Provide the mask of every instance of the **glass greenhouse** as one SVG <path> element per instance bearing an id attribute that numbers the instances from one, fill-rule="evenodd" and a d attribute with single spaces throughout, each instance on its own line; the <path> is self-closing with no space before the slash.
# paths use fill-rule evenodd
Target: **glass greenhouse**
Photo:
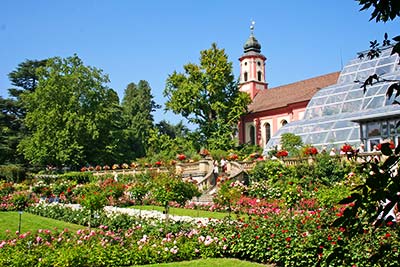
<path id="1" fill-rule="evenodd" d="M 281 128 L 270 140 L 264 149 L 264 153 L 280 144 L 280 136 L 284 133 L 292 133 L 301 137 L 304 144 L 309 144 L 319 147 L 325 146 L 339 148 L 345 143 L 356 146 L 361 142 L 365 144 L 367 150 L 371 150 L 374 145 L 385 139 L 392 139 L 397 145 L 400 141 L 400 128 L 396 130 L 396 125 L 400 120 L 400 105 L 393 104 L 395 97 L 388 99 L 386 93 L 389 86 L 395 81 L 400 80 L 400 71 L 399 58 L 397 54 L 391 55 L 392 46 L 388 48 L 381 48 L 381 56 L 371 59 L 365 56 L 351 60 L 343 69 L 336 84 L 319 90 L 308 103 L 303 120 L 292 122 Z M 375 73 L 379 75 L 380 81 L 368 86 L 365 94 L 362 85 L 367 78 Z"/>

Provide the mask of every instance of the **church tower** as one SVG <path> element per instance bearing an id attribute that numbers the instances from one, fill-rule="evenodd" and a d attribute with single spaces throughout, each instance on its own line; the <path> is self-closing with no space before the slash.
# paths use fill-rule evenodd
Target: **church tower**
<path id="1" fill-rule="evenodd" d="M 240 64 L 240 68 L 239 91 L 245 92 L 249 94 L 252 100 L 253 100 L 256 94 L 261 90 L 267 89 L 268 85 L 265 79 L 265 65 L 266 57 L 260 53 L 261 51 L 261 46 L 257 40 L 254 35 L 254 26 L 255 22 L 253 20 L 251 27 L 250 26 L 251 33 L 249 38 L 243 46 L 244 50 L 244 54 L 239 58 Z"/>

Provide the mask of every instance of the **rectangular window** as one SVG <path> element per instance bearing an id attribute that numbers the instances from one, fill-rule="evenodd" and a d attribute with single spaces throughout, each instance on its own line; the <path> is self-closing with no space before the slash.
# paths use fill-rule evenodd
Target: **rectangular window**
<path id="1" fill-rule="evenodd" d="M 380 137 L 381 135 L 381 130 L 380 123 L 378 122 L 372 122 L 367 125 L 368 133 L 368 138 L 373 137 Z"/>

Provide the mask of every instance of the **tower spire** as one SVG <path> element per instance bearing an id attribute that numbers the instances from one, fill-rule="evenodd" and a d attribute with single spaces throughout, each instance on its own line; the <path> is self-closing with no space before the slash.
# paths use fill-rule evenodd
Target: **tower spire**
<path id="1" fill-rule="evenodd" d="M 255 21 L 253 20 L 251 20 L 250 31 L 251 31 L 251 35 L 254 35 Z"/>

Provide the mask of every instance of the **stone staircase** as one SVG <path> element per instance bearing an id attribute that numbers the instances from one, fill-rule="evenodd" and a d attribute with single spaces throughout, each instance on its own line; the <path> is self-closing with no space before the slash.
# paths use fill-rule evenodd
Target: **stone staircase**
<path id="1" fill-rule="evenodd" d="M 191 203 L 200 204 L 213 203 L 213 199 L 216 194 L 218 190 L 218 186 L 211 186 L 210 181 L 213 174 L 213 160 L 203 160 L 198 163 L 186 164 L 185 165 L 181 164 L 179 167 L 182 178 L 192 177 L 193 179 L 197 181 L 197 185 L 202 194 L 200 197 L 194 197 L 191 201 Z M 228 167 L 226 172 L 219 175 L 227 176 L 229 180 L 236 180 L 243 181 L 244 174 L 246 170 L 243 165 L 236 162 L 229 162 Z"/>

